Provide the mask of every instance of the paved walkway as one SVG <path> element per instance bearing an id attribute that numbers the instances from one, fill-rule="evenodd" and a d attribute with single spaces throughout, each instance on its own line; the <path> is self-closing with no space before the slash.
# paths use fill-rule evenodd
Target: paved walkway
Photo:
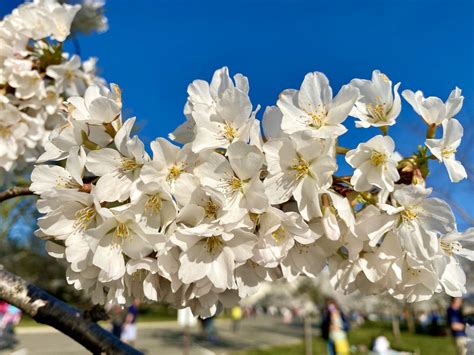
<path id="1" fill-rule="evenodd" d="M 302 324 L 286 325 L 281 322 L 281 318 L 260 317 L 242 320 L 239 332 L 233 333 L 230 328 L 231 324 L 229 320 L 217 320 L 216 325 L 219 336 L 218 344 L 210 344 L 199 336 L 199 328 L 191 329 L 191 345 L 189 354 L 198 355 L 224 354 L 236 351 L 255 348 L 296 343 L 302 340 L 303 334 Z M 87 350 L 66 336 L 49 327 L 32 327 L 28 328 L 19 328 L 17 333 L 20 343 L 14 351 L 0 351 L 0 355 L 9 354 L 25 355 L 29 354 L 40 355 L 71 355 L 88 354 Z M 166 355 L 183 354 L 183 338 L 182 331 L 176 322 L 152 322 L 138 324 L 138 333 L 137 348 L 147 354 L 155 354 Z M 315 335 L 318 330 L 314 329 Z"/>

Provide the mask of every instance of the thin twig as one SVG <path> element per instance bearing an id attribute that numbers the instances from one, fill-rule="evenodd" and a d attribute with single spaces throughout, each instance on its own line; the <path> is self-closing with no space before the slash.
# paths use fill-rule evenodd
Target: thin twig
<path id="1" fill-rule="evenodd" d="M 18 186 L 17 186 L 6 190 L 2 192 L 0 192 L 0 203 L 9 199 L 14 198 L 19 196 L 34 195 L 34 194 L 29 188 L 29 186 L 22 187 Z"/>

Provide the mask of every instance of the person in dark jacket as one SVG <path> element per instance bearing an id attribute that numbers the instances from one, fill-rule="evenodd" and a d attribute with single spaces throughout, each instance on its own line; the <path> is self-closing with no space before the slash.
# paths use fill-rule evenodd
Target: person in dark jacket
<path id="1" fill-rule="evenodd" d="M 465 355 L 467 350 L 466 349 L 467 336 L 465 330 L 465 323 L 463 315 L 462 308 L 463 299 L 460 297 L 452 297 L 450 305 L 447 311 L 447 322 L 450 328 L 452 336 L 455 342 L 456 350 L 457 355 Z"/>

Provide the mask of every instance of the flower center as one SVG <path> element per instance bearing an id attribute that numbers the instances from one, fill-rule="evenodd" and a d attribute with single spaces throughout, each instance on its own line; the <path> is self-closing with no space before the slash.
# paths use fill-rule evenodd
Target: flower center
<path id="1" fill-rule="evenodd" d="M 419 269 L 407 268 L 407 272 L 411 274 L 411 276 L 416 277 L 420 275 L 421 274 L 421 270 Z"/>
<path id="2" fill-rule="evenodd" d="M 66 70 L 64 75 L 67 80 L 71 81 L 75 79 L 76 77 L 76 73 L 72 70 Z"/>
<path id="3" fill-rule="evenodd" d="M 280 243 L 285 239 L 286 235 L 286 230 L 284 226 L 282 224 L 280 227 L 273 232 L 272 231 L 272 236 L 277 243 Z"/>
<path id="4" fill-rule="evenodd" d="M 75 214 L 75 218 L 74 227 L 80 230 L 85 230 L 96 215 L 96 211 L 95 208 L 91 207 L 85 207 L 85 208 L 78 210 Z"/>
<path id="5" fill-rule="evenodd" d="M 169 170 L 168 177 L 167 175 L 167 180 L 170 181 L 178 179 L 182 172 L 183 172 L 182 168 L 177 165 L 173 165 Z"/>
<path id="6" fill-rule="evenodd" d="M 450 242 L 441 239 L 440 242 L 440 246 L 443 251 L 449 256 L 451 256 L 454 254 L 458 253 L 462 250 L 462 246 L 459 242 L 455 241 Z"/>
<path id="7" fill-rule="evenodd" d="M 320 128 L 324 125 L 324 123 L 326 116 L 326 112 L 324 111 L 321 111 L 317 112 L 309 112 L 307 113 L 311 120 L 309 122 L 309 126 L 313 128 L 319 129 Z"/>
<path id="8" fill-rule="evenodd" d="M 221 248 L 222 247 L 223 243 L 220 236 L 211 236 L 206 239 L 206 243 L 205 247 L 207 251 L 211 254 L 215 254 L 218 250 L 219 252 Z"/>
<path id="9" fill-rule="evenodd" d="M 124 158 L 122 158 L 121 165 L 122 166 L 118 169 L 121 171 L 124 172 L 129 172 L 134 170 L 142 166 L 142 164 L 137 163 L 134 159 Z"/>
<path id="10" fill-rule="evenodd" d="M 224 181 L 224 192 L 227 197 L 231 196 L 238 192 L 242 192 L 242 186 L 243 184 L 241 180 L 235 176 L 233 176 Z"/>
<path id="11" fill-rule="evenodd" d="M 295 246 L 297 250 L 300 255 L 304 253 L 305 254 L 307 254 L 309 251 L 309 245 L 304 245 L 299 243 L 295 243 Z"/>
<path id="12" fill-rule="evenodd" d="M 387 155 L 384 153 L 379 152 L 374 150 L 373 152 L 372 150 L 371 159 L 370 157 L 371 163 L 375 166 L 379 166 L 385 164 L 387 161 Z"/>
<path id="13" fill-rule="evenodd" d="M 204 207 L 206 217 L 215 219 L 217 216 L 217 212 L 219 208 L 217 205 L 210 200 L 209 200 L 205 206 Z"/>
<path id="14" fill-rule="evenodd" d="M 46 95 L 46 98 L 49 100 L 55 100 L 57 98 L 57 94 L 56 93 L 52 91 L 48 91 Z"/>
<path id="15" fill-rule="evenodd" d="M 81 185 L 71 178 L 62 177 L 58 177 L 56 180 L 56 187 L 60 189 L 77 189 L 82 187 Z"/>
<path id="16" fill-rule="evenodd" d="M 151 210 L 152 213 L 159 213 L 161 209 L 162 204 L 160 196 L 158 194 L 154 194 L 154 195 L 149 196 L 144 206 L 146 210 Z"/>
<path id="17" fill-rule="evenodd" d="M 123 244 L 124 239 L 130 239 L 130 232 L 128 226 L 124 223 L 119 223 L 115 229 L 113 237 L 114 237 L 114 243 L 117 244 Z"/>
<path id="18" fill-rule="evenodd" d="M 30 76 L 30 81 L 33 85 L 39 82 L 41 78 L 42 77 L 36 76 L 32 76 L 31 78 Z"/>
<path id="19" fill-rule="evenodd" d="M 9 137 L 11 134 L 11 130 L 10 126 L 0 126 L 0 137 L 5 138 Z"/>
<path id="20" fill-rule="evenodd" d="M 237 130 L 228 122 L 226 120 L 222 129 L 222 133 L 225 138 L 230 142 L 232 142 L 237 136 Z"/>
<path id="21" fill-rule="evenodd" d="M 260 215 L 256 213 L 250 212 L 249 215 L 250 220 L 256 225 L 259 223 Z"/>
<path id="22" fill-rule="evenodd" d="M 418 213 L 412 208 L 407 208 L 401 212 L 402 219 L 405 221 L 412 221 L 417 218 Z"/>
<path id="23" fill-rule="evenodd" d="M 289 167 L 289 169 L 295 172 L 296 176 L 296 180 L 299 180 L 310 173 L 310 167 L 308 163 L 300 156 L 298 156 L 298 157 L 295 164 Z"/>
<path id="24" fill-rule="evenodd" d="M 377 96 L 375 99 L 377 101 L 374 103 L 368 103 L 366 106 L 369 114 L 376 122 L 385 121 L 386 121 L 387 117 L 386 116 L 386 103 L 382 102 L 381 103 L 380 97 Z"/>
<path id="25" fill-rule="evenodd" d="M 441 150 L 441 154 L 443 158 L 449 158 L 456 153 L 457 150 L 454 148 L 445 148 Z"/>

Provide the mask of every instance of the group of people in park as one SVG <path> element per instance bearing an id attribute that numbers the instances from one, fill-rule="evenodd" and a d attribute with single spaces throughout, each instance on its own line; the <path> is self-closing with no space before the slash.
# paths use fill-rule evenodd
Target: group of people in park
<path id="1" fill-rule="evenodd" d="M 350 353 L 350 346 L 347 334 L 349 329 L 349 321 L 333 298 L 328 298 L 322 314 L 321 333 L 322 337 L 327 341 L 327 351 L 329 355 L 345 355 Z M 462 307 L 464 300 L 460 297 L 453 297 L 447 310 L 446 319 L 446 325 L 448 326 L 455 345 L 457 355 L 467 355 L 466 344 L 468 340 L 466 332 L 466 322 L 464 318 Z M 397 354 L 398 352 L 390 348 L 390 344 L 388 340 L 385 336 L 381 335 L 374 339 L 371 346 L 372 354 L 387 355 Z"/>

